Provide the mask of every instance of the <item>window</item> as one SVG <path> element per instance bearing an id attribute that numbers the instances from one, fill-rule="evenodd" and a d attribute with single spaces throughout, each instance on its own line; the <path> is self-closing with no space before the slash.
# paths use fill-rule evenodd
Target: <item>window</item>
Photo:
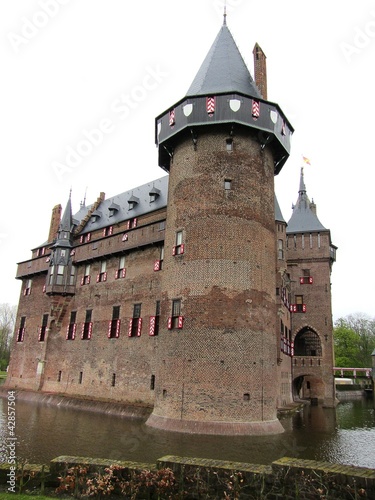
<path id="1" fill-rule="evenodd" d="M 168 318 L 168 329 L 182 329 L 183 327 L 183 318 L 181 315 L 181 299 L 174 299 L 172 302 L 172 316 Z"/>
<path id="2" fill-rule="evenodd" d="M 67 328 L 66 339 L 69 340 L 74 340 L 75 338 L 77 324 L 76 323 L 76 316 L 77 312 L 75 311 L 71 311 L 69 324 Z"/>
<path id="3" fill-rule="evenodd" d="M 116 383 L 116 375 L 114 372 L 112 375 L 111 386 L 114 387 L 115 387 Z"/>
<path id="4" fill-rule="evenodd" d="M 141 304 L 134 304 L 133 309 L 133 316 L 130 320 L 129 325 L 128 336 L 131 337 L 140 337 L 141 335 L 142 322 L 141 313 Z"/>
<path id="5" fill-rule="evenodd" d="M 45 255 L 46 248 L 44 247 L 37 249 L 37 257 L 40 257 Z"/>
<path id="6" fill-rule="evenodd" d="M 306 327 L 297 334 L 295 338 L 294 345 L 294 356 L 304 356 L 308 357 L 313 356 L 322 356 L 322 348 L 320 338 L 315 331 L 311 330 L 307 327 Z"/>
<path id="7" fill-rule="evenodd" d="M 59 265 L 57 266 L 56 283 L 58 285 L 63 285 L 64 283 L 64 274 L 65 266 L 61 265 Z"/>
<path id="8" fill-rule="evenodd" d="M 103 229 L 103 235 L 104 237 L 111 236 L 113 233 L 113 226 L 110 226 Z"/>
<path id="9" fill-rule="evenodd" d="M 20 320 L 20 325 L 18 329 L 17 336 L 17 342 L 23 342 L 24 338 L 25 330 L 26 317 L 21 317 Z"/>
<path id="10" fill-rule="evenodd" d="M 121 256 L 119 259 L 118 269 L 116 270 L 115 275 L 115 279 L 124 278 L 125 278 L 126 274 L 125 261 L 125 256 Z"/>
<path id="11" fill-rule="evenodd" d="M 82 340 L 87 340 L 91 339 L 92 333 L 92 310 L 90 309 L 86 310 L 86 314 L 85 321 L 82 326 L 82 330 L 81 337 Z"/>
<path id="12" fill-rule="evenodd" d="M 159 224 L 159 231 L 165 230 L 165 221 L 161 221 Z"/>
<path id="13" fill-rule="evenodd" d="M 79 374 L 79 378 L 78 383 L 81 384 L 82 384 L 83 377 L 83 373 L 82 370 Z"/>
<path id="14" fill-rule="evenodd" d="M 127 229 L 131 229 L 137 227 L 137 218 L 133 218 L 133 219 L 128 220 L 127 225 Z M 129 210 L 131 209 L 129 205 Z"/>
<path id="15" fill-rule="evenodd" d="M 44 314 L 42 320 L 42 325 L 39 329 L 39 334 L 38 338 L 40 342 L 44 342 L 47 329 L 48 321 L 48 314 Z"/>
<path id="16" fill-rule="evenodd" d="M 30 279 L 26 281 L 26 286 L 24 290 L 24 296 L 27 296 L 31 294 L 31 292 L 32 280 Z"/>
<path id="17" fill-rule="evenodd" d="M 159 271 L 162 269 L 164 257 L 164 247 L 163 245 L 160 249 L 160 252 L 159 259 L 154 262 L 154 271 Z"/>
<path id="18" fill-rule="evenodd" d="M 57 382 L 61 382 L 62 376 L 62 372 L 63 371 L 59 370 L 57 380 Z"/>
<path id="19" fill-rule="evenodd" d="M 283 239 L 279 239 L 278 242 L 278 258 L 279 260 L 283 260 L 284 258 L 284 244 Z"/>
<path id="20" fill-rule="evenodd" d="M 160 314 L 160 303 L 159 299 L 156 303 L 155 312 L 155 316 L 151 316 L 150 318 L 149 333 L 150 336 L 157 336 L 159 332 Z"/>
<path id="21" fill-rule="evenodd" d="M 109 338 L 118 338 L 120 333 L 120 322 L 121 324 L 120 317 L 120 306 L 113 306 L 112 316 L 112 320 L 109 322 L 108 337 Z"/>
<path id="22" fill-rule="evenodd" d="M 75 282 L 75 272 L 76 270 L 74 266 L 71 266 L 70 271 L 69 281 L 69 285 L 74 286 Z"/>
<path id="23" fill-rule="evenodd" d="M 232 180 L 228 179 L 225 179 L 224 182 L 224 186 L 225 190 L 231 190 L 232 188 Z"/>
<path id="24" fill-rule="evenodd" d="M 150 390 L 155 390 L 155 375 L 151 375 L 150 388 Z"/>
<path id="25" fill-rule="evenodd" d="M 184 244 L 182 243 L 183 239 L 183 232 L 181 231 L 177 231 L 176 234 L 175 245 L 173 248 L 173 255 L 180 255 L 184 253 Z"/>
<path id="26" fill-rule="evenodd" d="M 290 311 L 293 312 L 298 313 L 300 312 L 305 313 L 306 311 L 306 306 L 303 302 L 303 295 L 296 295 L 295 298 L 295 303 L 290 305 Z"/>
<path id="27" fill-rule="evenodd" d="M 99 282 L 103 282 L 107 280 L 107 278 L 106 265 L 107 265 L 106 261 L 102 261 L 100 264 L 100 271 L 97 277 L 96 281 Z"/>
<path id="28" fill-rule="evenodd" d="M 89 231 L 89 233 L 82 235 L 81 235 L 80 239 L 80 243 L 88 243 L 91 239 L 91 234 Z"/>
<path id="29" fill-rule="evenodd" d="M 89 264 L 85 266 L 84 275 L 81 280 L 81 285 L 85 285 L 90 283 L 90 266 Z"/>
<path id="30" fill-rule="evenodd" d="M 300 277 L 300 284 L 311 284 L 313 283 L 313 279 L 311 275 L 310 269 L 302 269 L 302 274 L 304 275 Z"/>
<path id="31" fill-rule="evenodd" d="M 233 140 L 232 138 L 228 138 L 227 140 L 226 138 L 226 148 L 227 152 L 232 152 L 233 150 Z"/>

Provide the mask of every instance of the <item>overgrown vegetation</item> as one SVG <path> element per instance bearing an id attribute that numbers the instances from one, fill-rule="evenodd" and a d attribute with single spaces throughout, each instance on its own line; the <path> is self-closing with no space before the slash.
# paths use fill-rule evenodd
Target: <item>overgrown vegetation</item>
<path id="1" fill-rule="evenodd" d="M 13 496 L 22 500 L 54 498 L 99 499 L 118 499 L 122 498 L 132 500 L 143 499 L 147 500 L 178 499 L 271 500 L 313 499 L 322 500 L 349 500 L 373 497 L 374 492 L 357 485 L 355 480 L 343 481 L 340 475 L 320 473 L 312 470 L 307 473 L 303 471 L 287 467 L 271 474 L 262 473 L 256 474 L 238 471 L 218 470 L 207 467 L 184 465 L 176 474 L 168 467 L 152 470 L 133 470 L 115 465 L 107 467 L 93 467 L 86 465 L 76 465 L 72 467 L 67 466 L 48 490 L 49 497 L 38 495 L 40 489 L 36 489 L 36 475 L 29 472 L 25 466 L 17 472 L 17 481 L 19 490 L 23 489 L 24 493 L 0 493 L 0 499 L 7 500 Z M 43 475 L 38 478 L 48 482 L 48 475 Z"/>
<path id="2" fill-rule="evenodd" d="M 5 371 L 9 363 L 10 355 L 10 346 L 14 330 L 16 314 L 16 306 L 11 306 L 8 304 L 0 304 L 0 371 Z"/>
<path id="3" fill-rule="evenodd" d="M 375 348 L 375 319 L 360 313 L 358 313 L 344 318 L 340 318 L 335 322 L 334 331 L 335 366 L 342 367 L 371 368 L 371 355 Z"/>

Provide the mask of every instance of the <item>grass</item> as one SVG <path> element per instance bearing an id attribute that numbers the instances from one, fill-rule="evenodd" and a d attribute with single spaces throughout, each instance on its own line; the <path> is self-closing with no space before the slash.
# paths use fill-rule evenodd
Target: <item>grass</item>
<path id="1" fill-rule="evenodd" d="M 8 493 L 4 493 L 0 492 L 0 500 L 9 500 L 17 498 L 17 500 L 29 500 L 33 499 L 38 500 L 51 500 L 51 498 L 55 498 L 55 500 L 56 500 L 56 497 L 50 497 L 42 495 L 28 494 Z"/>

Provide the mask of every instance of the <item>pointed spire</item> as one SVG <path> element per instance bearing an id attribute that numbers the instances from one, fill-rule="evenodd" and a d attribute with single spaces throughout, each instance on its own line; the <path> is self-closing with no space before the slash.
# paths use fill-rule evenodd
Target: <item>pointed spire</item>
<path id="1" fill-rule="evenodd" d="M 72 217 L 71 196 L 71 189 L 70 191 L 69 198 L 59 226 L 59 232 L 64 231 L 70 232 L 71 231 L 72 223 Z"/>
<path id="2" fill-rule="evenodd" d="M 225 93 L 240 93 L 252 97 L 261 98 L 261 94 L 256 85 L 236 44 L 230 31 L 226 25 L 226 12 L 224 15 L 224 23 L 215 39 L 187 93 L 187 97 Z"/>
<path id="3" fill-rule="evenodd" d="M 301 168 L 298 199 L 296 204 L 293 208 L 293 212 L 287 226 L 287 233 L 310 232 L 327 230 L 326 229 L 319 220 L 316 214 L 316 206 L 309 201 L 304 180 L 304 175 L 303 166 Z"/>

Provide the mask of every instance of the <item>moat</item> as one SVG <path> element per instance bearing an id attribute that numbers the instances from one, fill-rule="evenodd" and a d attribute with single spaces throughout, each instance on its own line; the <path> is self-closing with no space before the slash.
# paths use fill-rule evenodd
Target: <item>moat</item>
<path id="1" fill-rule="evenodd" d="M 267 464 L 284 456 L 375 468 L 375 413 L 372 400 L 363 398 L 340 403 L 336 409 L 326 409 L 316 406 L 306 406 L 294 414 L 280 417 L 285 432 L 279 435 L 251 437 L 205 436 L 171 433 L 150 428 L 140 420 L 32 402 L 16 400 L 16 456 L 31 463 L 45 463 L 58 456 L 65 455 L 86 456 L 97 458 L 153 462 L 167 454 L 192 457 L 200 457 L 252 463 Z M 8 433 L 6 425 L 6 398 L 2 397 L 0 401 L 0 461 L 4 462 L 6 454 L 5 444 Z"/>

